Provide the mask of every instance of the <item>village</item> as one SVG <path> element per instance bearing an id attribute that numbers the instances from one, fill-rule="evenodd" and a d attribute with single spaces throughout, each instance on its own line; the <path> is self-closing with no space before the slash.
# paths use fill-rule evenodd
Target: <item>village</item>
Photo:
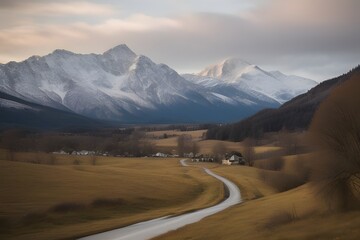
<path id="1" fill-rule="evenodd" d="M 210 154 L 195 154 L 192 152 L 183 154 L 183 157 L 189 159 L 194 163 L 199 162 L 215 162 L 220 163 L 224 165 L 246 165 L 246 161 L 242 154 L 236 151 L 229 152 L 231 153 L 226 153 L 223 159 L 218 160 L 217 157 Z M 77 151 L 73 151 L 70 153 L 64 151 L 64 150 L 56 151 L 51 153 L 54 154 L 60 155 L 95 156 L 111 156 L 111 154 L 107 152 L 103 153 L 99 152 L 85 150 Z M 167 158 L 177 158 L 181 157 L 177 154 L 170 154 L 159 152 L 150 156 L 142 156 L 144 157 Z M 130 154 L 122 156 L 115 155 L 112 157 L 135 157 Z"/>

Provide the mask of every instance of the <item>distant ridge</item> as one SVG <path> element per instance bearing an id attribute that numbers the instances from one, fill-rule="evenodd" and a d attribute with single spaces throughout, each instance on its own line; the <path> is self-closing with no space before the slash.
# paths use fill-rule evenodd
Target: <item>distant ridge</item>
<path id="1" fill-rule="evenodd" d="M 34 103 L 29 102 L 10 95 L 2 92 L 0 92 L 0 129 L 11 128 L 24 128 L 28 129 L 57 130 L 80 129 L 89 129 L 103 127 L 107 125 L 105 123 L 101 123 L 95 120 L 84 117 L 71 112 L 60 110 Z"/>
<path id="2" fill-rule="evenodd" d="M 188 80 L 201 85 L 210 86 L 214 89 L 224 87 L 232 87 L 252 95 L 263 99 L 269 101 L 273 100 L 281 104 L 291 99 L 296 96 L 305 92 L 318 84 L 316 81 L 298 76 L 286 75 L 278 71 L 265 71 L 258 66 L 238 58 L 228 58 L 218 64 L 212 65 L 206 68 L 198 74 L 192 75 L 189 74 L 183 75 Z"/>
<path id="3" fill-rule="evenodd" d="M 303 130 L 308 128 L 315 112 L 323 100 L 330 95 L 332 90 L 344 82 L 348 80 L 354 75 L 360 73 L 360 66 L 358 66 L 347 73 L 335 78 L 323 82 L 310 90 L 306 93 L 302 94 L 287 102 L 277 109 L 265 109 L 243 120 L 236 123 L 223 125 L 223 126 L 210 129 L 207 133 L 207 138 L 212 139 L 240 141 L 248 137 L 258 137 L 267 132 L 275 132 L 285 128 L 289 130 Z"/>

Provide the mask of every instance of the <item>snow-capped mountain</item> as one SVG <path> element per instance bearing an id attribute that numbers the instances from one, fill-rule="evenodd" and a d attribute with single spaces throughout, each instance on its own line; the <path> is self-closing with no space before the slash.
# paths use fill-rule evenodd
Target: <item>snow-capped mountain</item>
<path id="1" fill-rule="evenodd" d="M 22 62 L 10 62 L 6 64 L 0 65 L 0 91 L 21 99 L 57 109 L 73 112 L 87 117 L 125 122 L 151 122 L 155 123 L 172 122 L 225 122 L 238 120 L 266 107 L 278 107 L 280 101 L 265 91 L 257 91 L 263 86 L 256 86 L 263 82 L 275 80 L 285 82 L 285 77 L 270 77 L 260 80 L 241 74 L 246 81 L 240 81 L 226 76 L 240 76 L 239 68 L 229 69 L 228 62 L 217 69 L 213 68 L 197 76 L 193 75 L 180 76 L 177 72 L 164 64 L 156 64 L 146 57 L 136 54 L 125 45 L 120 45 L 100 54 L 77 54 L 64 50 L 56 50 L 52 53 L 42 57 L 34 56 Z M 274 84 L 268 82 L 274 92 L 280 92 L 286 88 L 278 90 Z M 246 83 L 248 87 L 238 87 Z M 251 84 L 252 78 L 255 83 Z"/>
<path id="2" fill-rule="evenodd" d="M 263 97 L 264 95 L 280 103 L 283 103 L 298 95 L 303 93 L 317 85 L 317 82 L 312 80 L 296 76 L 288 76 L 278 71 L 268 72 L 255 65 L 253 65 L 247 62 L 237 58 L 229 58 L 218 64 L 210 66 L 205 69 L 198 74 L 194 75 L 184 75 L 185 78 L 194 83 L 213 88 L 217 88 L 225 86 L 230 86 L 243 91 L 247 92 L 247 93 L 256 97 Z"/>

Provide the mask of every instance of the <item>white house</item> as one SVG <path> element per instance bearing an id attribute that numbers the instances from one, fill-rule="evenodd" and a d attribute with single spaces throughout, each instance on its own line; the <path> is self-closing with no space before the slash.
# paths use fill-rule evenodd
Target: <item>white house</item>
<path id="1" fill-rule="evenodd" d="M 156 157 L 167 157 L 168 155 L 164 153 L 159 152 L 154 155 Z"/>
<path id="2" fill-rule="evenodd" d="M 236 153 L 238 154 L 231 154 L 230 157 L 226 157 L 226 159 L 222 160 L 222 164 L 227 165 L 236 165 L 240 164 L 244 165 L 245 163 L 244 159 L 240 153 Z"/>
<path id="3" fill-rule="evenodd" d="M 184 155 L 182 156 L 189 158 L 193 158 L 195 156 L 193 152 L 189 152 L 191 153 L 184 153 Z"/>
<path id="4" fill-rule="evenodd" d="M 58 154 L 62 155 L 69 154 L 62 150 L 58 152 L 53 152 L 53 154 Z"/>

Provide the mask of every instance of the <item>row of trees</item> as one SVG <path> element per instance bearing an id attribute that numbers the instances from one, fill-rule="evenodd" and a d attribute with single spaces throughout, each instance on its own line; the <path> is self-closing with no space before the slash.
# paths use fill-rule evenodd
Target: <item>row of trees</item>
<path id="1" fill-rule="evenodd" d="M 192 138 L 192 136 L 187 134 L 182 134 L 184 135 L 180 135 L 177 140 L 177 151 L 179 156 L 184 156 L 184 154 L 188 153 L 192 153 L 196 156 L 199 152 L 199 147 L 198 143 L 193 141 Z"/>
<path id="2" fill-rule="evenodd" d="M 1 134 L 0 147 L 7 149 L 13 152 L 16 151 L 31 151 L 48 152 L 46 153 L 62 150 L 68 153 L 75 151 L 87 150 L 104 153 L 106 152 L 113 155 L 147 156 L 156 152 L 155 146 L 150 142 L 145 140 L 145 133 L 137 131 L 125 132 L 115 132 L 111 134 L 101 135 L 103 134 L 84 134 L 86 135 L 74 134 L 48 133 L 36 133 L 15 129 L 11 130 L 7 130 Z"/>

